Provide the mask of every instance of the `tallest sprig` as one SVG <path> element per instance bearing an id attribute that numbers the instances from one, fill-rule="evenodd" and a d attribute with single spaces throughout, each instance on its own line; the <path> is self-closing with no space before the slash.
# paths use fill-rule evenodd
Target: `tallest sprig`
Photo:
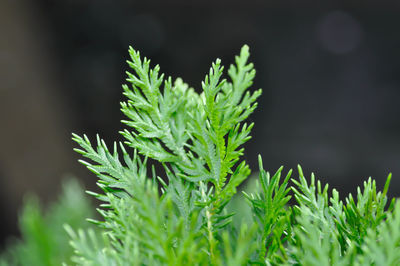
<path id="1" fill-rule="evenodd" d="M 248 89 L 252 84 L 255 73 L 253 65 L 247 63 L 249 55 L 248 47 L 244 46 L 241 50 L 240 56 L 236 56 L 236 65 L 231 65 L 228 72 L 231 82 L 221 79 L 223 68 L 220 64 L 220 59 L 216 60 L 202 84 L 203 92 L 199 95 L 178 78 L 172 85 L 171 78 L 164 80 L 164 75 L 159 75 L 159 68 L 158 64 L 152 71 L 150 67 L 150 60 L 140 58 L 140 53 L 130 48 L 131 61 L 128 61 L 129 66 L 134 70 L 134 74 L 127 72 L 129 82 L 131 86 L 123 85 L 124 93 L 129 100 L 121 104 L 123 113 L 130 119 L 122 121 L 133 129 L 122 132 L 127 140 L 128 145 L 138 150 L 142 154 L 158 161 L 178 167 L 180 176 L 191 182 L 205 181 L 213 183 L 218 190 L 222 189 L 227 175 L 232 173 L 232 169 L 244 150 L 237 149 L 248 140 L 252 125 L 240 125 L 254 110 L 257 105 L 255 101 L 262 94 L 260 89 L 251 94 Z"/>
<path id="2" fill-rule="evenodd" d="M 243 152 L 242 145 L 250 138 L 249 134 L 253 126 L 241 123 L 253 112 L 257 105 L 256 100 L 261 94 L 261 89 L 251 93 L 247 90 L 252 84 L 255 75 L 255 71 L 252 64 L 247 63 L 249 52 L 248 46 L 244 46 L 235 60 L 236 64 L 230 66 L 228 73 L 230 81 L 222 79 L 223 69 L 218 58 L 212 66 L 202 85 L 202 92 L 198 94 L 178 78 L 172 85 L 171 78 L 164 80 L 163 75 L 159 75 L 159 66 L 150 71 L 150 61 L 146 59 L 142 60 L 139 53 L 130 47 L 131 61 L 127 61 L 134 73 L 126 72 L 131 86 L 123 85 L 124 93 L 128 98 L 127 102 L 122 103 L 122 111 L 130 119 L 123 122 L 132 128 L 123 132 L 129 146 L 137 150 L 142 154 L 165 164 L 168 180 L 165 190 L 173 194 L 173 198 L 182 215 L 189 219 L 190 214 L 196 209 L 193 201 L 205 207 L 204 221 L 212 238 L 217 228 L 213 224 L 220 223 L 222 219 L 219 215 L 226 204 L 236 192 L 236 187 L 251 173 L 245 161 L 236 166 Z M 213 191 L 200 192 L 202 182 L 213 184 Z"/>
<path id="3" fill-rule="evenodd" d="M 239 161 L 243 151 L 242 145 L 250 139 L 250 134 L 253 124 L 247 125 L 244 121 L 257 107 L 256 99 L 261 95 L 261 90 L 250 93 L 249 88 L 253 83 L 255 72 L 252 64 L 247 62 L 250 54 L 247 45 L 243 47 L 228 71 L 228 80 L 223 79 L 223 68 L 219 59 L 216 60 L 202 84 L 202 93 L 198 93 L 179 78 L 173 82 L 171 77 L 165 79 L 158 66 L 150 68 L 150 60 L 141 57 L 131 46 L 129 50 L 130 58 L 128 64 L 133 72 L 127 72 L 128 85 L 122 85 L 127 101 L 121 103 L 121 109 L 128 119 L 122 121 L 130 128 L 121 132 L 127 145 L 145 157 L 151 158 L 163 164 L 166 173 L 157 179 L 161 185 L 163 194 L 154 204 L 165 206 L 165 201 L 170 201 L 173 207 L 165 216 L 182 221 L 184 227 L 202 235 L 207 244 L 207 253 L 212 263 L 217 261 L 218 252 L 217 244 L 222 241 L 221 229 L 228 225 L 233 214 L 227 213 L 225 207 L 235 193 L 237 187 L 250 175 L 250 170 L 245 161 Z M 131 157 L 124 145 L 120 144 L 123 153 L 124 162 L 120 162 L 116 144 L 112 155 L 103 141 L 98 139 L 98 150 L 93 149 L 88 139 L 74 135 L 74 140 L 78 142 L 83 149 L 76 150 L 99 165 L 82 162 L 100 177 L 99 186 L 105 191 L 105 195 L 94 194 L 99 198 L 107 202 L 115 209 L 122 208 L 113 197 L 124 199 L 132 198 L 136 204 L 146 202 L 140 197 L 146 194 L 143 190 L 148 188 L 145 178 L 144 162 L 137 156 Z M 102 214 L 107 218 L 107 211 L 103 209 Z M 164 243 L 157 243 L 162 247 L 169 246 Z M 153 222 L 162 225 L 162 221 Z M 121 209 L 118 213 L 127 212 Z M 163 215 L 160 209 L 160 220 Z M 108 223 L 109 228 L 114 227 Z"/>

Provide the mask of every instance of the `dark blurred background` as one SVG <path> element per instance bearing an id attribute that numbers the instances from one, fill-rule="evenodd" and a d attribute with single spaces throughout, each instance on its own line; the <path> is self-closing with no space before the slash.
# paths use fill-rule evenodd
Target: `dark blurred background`
<path id="1" fill-rule="evenodd" d="M 251 58 L 257 70 L 254 88 L 264 88 L 258 109 L 249 120 L 256 122 L 252 139 L 246 146 L 246 157 L 253 170 L 257 171 L 257 154 L 263 154 L 264 168 L 274 171 L 281 165 L 294 169 L 299 162 L 308 175 L 312 170 L 324 182 L 328 182 L 345 194 L 353 191 L 369 176 L 376 177 L 380 189 L 389 171 L 394 173 L 390 195 L 398 197 L 400 185 L 400 36 L 398 32 L 400 21 L 399 5 L 387 3 L 336 1 L 334 5 L 317 6 L 309 4 L 300 5 L 298 1 L 262 1 L 248 0 L 239 2 L 193 1 L 117 1 L 104 0 L 90 1 L 74 0 L 58 1 L 0 0 L 0 245 L 9 234 L 18 234 L 16 223 L 17 215 L 24 193 L 33 191 L 46 201 L 54 199 L 59 191 L 60 180 L 67 174 L 78 176 L 89 188 L 93 188 L 96 178 L 75 161 L 79 158 L 71 149 L 76 146 L 71 140 L 71 132 L 93 136 L 98 133 L 109 142 L 122 139 L 117 132 L 122 129 L 119 102 L 123 100 L 121 88 L 125 78 L 127 47 L 131 45 L 158 64 L 167 76 L 180 77 L 197 89 L 214 59 L 219 56 L 225 65 L 231 64 L 243 43 L 251 47 Z"/>

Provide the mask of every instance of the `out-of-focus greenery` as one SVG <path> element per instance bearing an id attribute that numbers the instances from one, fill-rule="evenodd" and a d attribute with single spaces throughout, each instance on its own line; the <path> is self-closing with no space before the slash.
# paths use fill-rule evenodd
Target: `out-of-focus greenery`
<path id="1" fill-rule="evenodd" d="M 69 243 L 69 238 L 63 226 L 66 224 L 74 228 L 88 228 L 91 224 L 86 221 L 86 217 L 94 217 L 94 210 L 84 192 L 84 188 L 79 183 L 76 179 L 67 179 L 63 184 L 63 191 L 59 199 L 46 208 L 42 207 L 36 195 L 27 195 L 24 201 L 24 205 L 19 220 L 19 224 L 21 235 L 21 239 L 10 239 L 6 251 L 1 255 L 0 262 L 0 266 L 11 265 L 41 266 L 60 265 L 64 262 L 69 263 L 73 250 Z"/>

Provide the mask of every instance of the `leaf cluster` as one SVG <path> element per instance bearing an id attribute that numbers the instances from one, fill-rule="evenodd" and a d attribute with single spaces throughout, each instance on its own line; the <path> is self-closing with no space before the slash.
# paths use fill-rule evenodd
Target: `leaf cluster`
<path id="1" fill-rule="evenodd" d="M 284 176 L 282 167 L 272 176 L 263 169 L 262 160 L 259 156 L 259 187 L 252 193 L 236 194 L 238 187 L 250 174 L 250 169 L 242 158 L 244 145 L 249 139 L 253 125 L 244 122 L 257 106 L 256 99 L 261 95 L 261 90 L 249 91 L 256 73 L 252 64 L 248 63 L 249 53 L 248 47 L 244 46 L 227 73 L 229 79 L 223 79 L 223 68 L 218 58 L 213 64 L 202 85 L 202 93 L 198 93 L 180 79 L 165 78 L 158 66 L 150 68 L 150 62 L 131 47 L 129 65 L 133 72 L 127 72 L 129 85 L 122 86 L 127 100 L 121 104 L 121 109 L 128 119 L 122 121 L 128 128 L 121 132 L 125 143 L 114 143 L 111 150 L 99 136 L 94 146 L 86 136 L 73 135 L 73 139 L 81 148 L 74 149 L 89 161 L 80 161 L 98 177 L 98 184 L 103 193 L 90 193 L 102 202 L 98 210 L 103 219 L 93 221 L 103 232 L 99 235 L 93 231 L 75 230 L 67 226 L 75 251 L 74 262 L 79 265 L 245 265 L 398 265 L 400 260 L 400 205 L 393 199 L 388 206 L 387 192 L 391 176 L 389 176 L 383 192 L 377 192 L 375 181 L 369 179 L 354 197 L 350 194 L 343 203 L 335 189 L 331 191 L 312 175 L 308 182 L 299 166 L 299 179 L 292 179 L 292 170 Z M 232 219 L 241 219 L 227 207 L 234 197 L 247 201 L 252 216 L 247 222 L 233 223 Z M 149 158 L 163 165 L 163 173 L 156 174 L 149 162 Z M 290 205 L 289 201 L 293 197 L 297 204 Z"/>

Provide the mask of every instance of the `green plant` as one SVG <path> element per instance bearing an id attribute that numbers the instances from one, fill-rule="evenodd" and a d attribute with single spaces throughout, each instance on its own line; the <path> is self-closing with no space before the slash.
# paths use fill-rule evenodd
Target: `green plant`
<path id="1" fill-rule="evenodd" d="M 82 186 L 74 179 L 67 179 L 63 184 L 62 189 L 62 193 L 57 201 L 43 210 L 37 197 L 32 194 L 27 196 L 24 200 L 24 206 L 20 215 L 19 224 L 20 230 L 22 235 L 20 240 L 12 239 L 8 246 L 7 250 L 0 256 L 0 265 L 25 265 L 44 266 L 61 265 L 63 262 L 70 263 L 70 258 L 73 254 L 73 248 L 68 244 L 69 238 L 62 225 L 66 223 L 75 228 L 81 227 L 86 228 L 90 225 L 85 221 L 85 217 L 94 217 L 94 211 L 88 199 L 85 194 Z"/>
<path id="2" fill-rule="evenodd" d="M 248 125 L 244 122 L 257 106 L 256 100 L 262 91 L 249 92 L 255 73 L 252 64 L 247 62 L 249 55 L 248 47 L 244 46 L 228 71 L 229 81 L 222 79 L 223 70 L 220 60 L 216 60 L 202 84 L 202 92 L 199 94 L 178 78 L 174 82 L 160 73 L 158 65 L 151 69 L 149 61 L 131 47 L 129 51 L 131 59 L 128 63 L 134 73 L 127 72 L 129 85 L 123 85 L 126 102 L 121 103 L 121 109 L 128 119 L 122 122 L 130 128 L 120 132 L 125 139 L 125 143 L 114 143 L 111 150 L 99 136 L 94 146 L 86 136 L 73 135 L 73 139 L 81 147 L 75 150 L 89 160 L 81 162 L 99 178 L 97 184 L 103 193 L 88 192 L 102 202 L 98 210 L 102 219 L 92 221 L 100 231 L 78 229 L 70 225 L 65 225 L 75 252 L 72 261 L 79 265 L 316 265 L 398 265 L 400 261 L 400 203 L 394 199 L 389 203 L 386 195 L 391 178 L 390 174 L 382 192 L 377 192 L 375 181 L 369 180 L 358 190 L 355 198 L 350 194 L 344 202 L 340 200 L 339 193 L 324 186 L 311 175 L 311 181 L 307 181 L 299 165 L 299 179 L 293 179 L 291 170 L 284 176 L 282 166 L 273 176 L 264 170 L 262 160 L 259 155 L 259 179 L 251 193 L 236 193 L 239 186 L 250 176 L 250 169 L 241 157 L 244 151 L 243 144 L 250 139 L 250 134 L 253 124 Z M 151 162 L 162 165 L 158 174 Z M 296 203 L 288 204 L 293 196 Z"/>
<path id="3" fill-rule="evenodd" d="M 95 163 L 82 162 L 99 177 L 99 185 L 105 193 L 94 195 L 104 202 L 106 209 L 100 210 L 105 222 L 99 222 L 107 231 L 108 249 L 103 249 L 105 253 L 115 254 L 113 261 L 119 262 L 168 263 L 175 265 L 182 263 L 218 263 L 225 260 L 228 250 L 241 249 L 246 253 L 252 253 L 244 240 L 233 244 L 231 239 L 235 234 L 250 242 L 253 229 L 244 227 L 238 232 L 229 226 L 233 213 L 226 213 L 225 207 L 235 193 L 237 188 L 251 172 L 244 161 L 237 163 L 244 150 L 239 147 L 248 140 L 250 131 L 253 125 L 241 124 L 257 106 L 255 102 L 262 90 L 251 93 L 247 90 L 252 83 L 255 73 L 253 65 L 246 63 L 249 55 L 246 45 L 228 72 L 231 82 L 221 79 L 223 68 L 217 59 L 202 85 L 203 93 L 199 95 L 179 79 L 172 83 L 172 79 L 159 74 L 159 67 L 150 70 L 150 60 L 141 59 L 139 53 L 130 48 L 131 61 L 127 62 L 136 73 L 127 73 L 131 87 L 123 86 L 128 101 L 121 104 L 123 113 L 130 119 L 123 122 L 132 129 L 121 132 L 127 145 L 139 153 L 163 164 L 165 179 L 158 177 L 153 172 L 152 179 L 148 179 L 146 159 L 142 160 L 138 154 L 130 156 L 123 144 L 114 143 L 113 152 L 109 151 L 105 143 L 97 138 L 97 150 L 93 148 L 88 138 L 75 135 L 73 139 L 83 148 L 75 150 Z M 81 256 L 75 262 L 94 261 L 101 263 L 98 258 L 86 257 L 82 251 L 78 236 L 71 232 L 76 248 Z M 138 251 L 138 257 L 132 255 L 135 246 Z M 158 184 L 161 185 L 162 195 L 158 196 Z M 246 256 L 240 256 L 237 260 L 242 261 Z M 119 145 L 122 155 L 116 150 Z M 224 244 L 224 251 L 219 247 Z"/>
<path id="4" fill-rule="evenodd" d="M 238 187 L 250 174 L 250 169 L 240 157 L 243 153 L 242 145 L 249 139 L 253 124 L 242 123 L 255 110 L 261 90 L 250 93 L 249 89 L 256 74 L 252 64 L 247 62 L 249 55 L 248 47 L 244 46 L 228 71 L 229 81 L 222 79 L 223 68 L 219 59 L 213 64 L 202 85 L 202 93 L 198 94 L 180 79 L 174 81 L 159 74 L 159 66 L 150 69 L 150 61 L 131 48 L 129 65 L 134 72 L 127 72 L 129 85 L 123 85 L 124 95 L 129 99 L 121 104 L 121 109 L 128 119 L 123 121 L 129 128 L 120 133 L 125 137 L 125 143 L 114 144 L 111 152 L 101 138 L 97 138 L 97 148 L 93 147 L 88 138 L 74 135 L 73 139 L 82 147 L 75 150 L 93 162 L 80 161 L 99 177 L 99 185 L 104 194 L 92 194 L 105 203 L 100 211 L 105 221 L 96 221 L 104 230 L 103 249 L 99 250 L 88 244 L 100 241 L 90 234 L 69 230 L 77 255 L 73 260 L 79 264 L 113 265 L 198 264 L 230 265 L 255 264 L 288 264 L 311 265 L 361 264 L 394 265 L 400 263 L 399 240 L 400 205 L 393 200 L 388 208 L 386 194 L 390 180 L 390 175 L 383 192 L 377 194 L 375 182 L 370 179 L 357 193 L 357 202 L 350 194 L 344 204 L 335 189 L 329 197 L 327 184 L 322 190 L 320 181 L 316 182 L 313 174 L 309 185 L 299 166 L 300 180 L 292 180 L 295 186 L 289 186 L 291 171 L 281 180 L 282 167 L 271 177 L 263 168 L 261 156 L 259 160 L 260 170 L 259 179 L 261 186 L 256 193 L 244 194 L 253 214 L 253 222 L 231 223 L 236 217 L 227 207 Z M 149 174 L 147 157 L 163 164 L 164 172 L 158 177 L 154 170 Z M 293 194 L 297 202 L 293 207 L 287 204 Z M 134 152 L 128 152 L 124 146 L 132 148 Z"/>

